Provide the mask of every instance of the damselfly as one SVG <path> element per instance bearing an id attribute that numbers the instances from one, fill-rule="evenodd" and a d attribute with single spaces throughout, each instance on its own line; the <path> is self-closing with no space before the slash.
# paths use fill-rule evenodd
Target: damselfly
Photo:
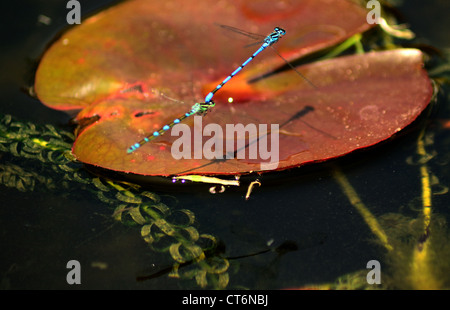
<path id="1" fill-rule="evenodd" d="M 216 105 L 212 99 L 215 93 L 220 89 L 238 73 L 260 53 L 268 47 L 278 42 L 281 37 L 286 34 L 285 30 L 279 27 L 275 27 L 273 32 L 264 38 L 259 49 L 226 78 L 212 91 L 205 97 L 205 102 L 196 104 L 192 106 L 191 110 L 175 120 L 171 123 L 163 126 L 160 130 L 153 132 L 153 134 L 146 137 L 129 147 L 127 151 L 130 154 L 143 145 L 162 135 L 174 126 L 190 116 L 195 115 L 204 115 L 210 109 Z M 249 35 L 251 33 L 247 33 L 234 27 L 221 25 L 221 27 L 225 27 L 243 34 Z M 284 59 L 280 54 L 277 55 Z M 294 70 L 296 69 L 291 66 Z"/>

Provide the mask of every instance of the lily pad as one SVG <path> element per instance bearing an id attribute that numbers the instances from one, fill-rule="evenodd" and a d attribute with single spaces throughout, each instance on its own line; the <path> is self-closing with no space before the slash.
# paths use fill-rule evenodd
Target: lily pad
<path id="1" fill-rule="evenodd" d="M 178 137 L 167 133 L 129 155 L 126 150 L 131 145 L 189 110 L 195 99 L 199 101 L 252 53 L 242 48 L 244 42 L 222 34 L 215 23 L 236 25 L 248 31 L 267 34 L 276 26 L 284 27 L 288 32 L 275 47 L 285 58 L 292 60 L 345 39 L 370 27 L 366 22 L 366 10 L 349 1 L 254 1 L 212 2 L 200 1 L 180 7 L 177 1 L 135 1 L 126 2 L 90 18 L 61 37 L 44 56 L 37 72 L 35 90 L 43 103 L 57 109 L 83 109 L 77 116 L 78 121 L 93 120 L 79 130 L 72 152 L 80 161 L 108 169 L 146 175 L 172 175 L 195 174 L 211 175 L 238 174 L 260 171 L 266 160 L 260 157 L 239 159 L 174 159 L 171 148 Z M 297 68 L 317 87 L 313 88 L 292 70 L 253 80 L 283 65 L 283 60 L 269 50 L 256 59 L 214 96 L 216 107 L 206 117 L 186 121 L 194 135 L 209 124 L 218 124 L 226 133 L 226 124 L 279 125 L 279 161 L 274 169 L 284 169 L 340 156 L 385 140 L 415 120 L 428 103 L 432 94 L 431 82 L 423 68 L 421 52 L 412 48 L 350 56 L 315 63 Z M 203 136 L 199 146 L 192 145 L 192 155 L 211 138 Z M 259 143 L 258 138 L 249 136 L 247 143 Z M 234 143 L 234 152 L 240 147 Z"/>

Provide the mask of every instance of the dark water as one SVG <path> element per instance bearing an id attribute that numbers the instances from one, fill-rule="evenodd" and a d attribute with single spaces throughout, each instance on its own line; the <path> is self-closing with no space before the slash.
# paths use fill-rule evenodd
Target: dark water
<path id="1" fill-rule="evenodd" d="M 375 238 L 359 214 L 351 205 L 332 175 L 330 167 L 324 165 L 285 174 L 255 190 L 248 202 L 243 199 L 246 189 L 226 191 L 222 194 L 211 195 L 207 189 L 158 192 L 166 204 L 174 208 L 191 210 L 195 214 L 197 231 L 219 237 L 223 244 L 226 257 L 243 256 L 265 250 L 267 243 L 273 243 L 272 248 L 282 245 L 293 245 L 282 255 L 274 251 L 233 260 L 229 270 L 230 281 L 229 288 L 276 289 L 335 282 L 337 278 L 366 268 L 367 261 L 374 259 L 380 261 L 383 272 L 393 269 L 383 249 L 374 242 Z M 170 278 L 166 274 L 146 281 L 137 282 L 135 277 L 147 275 L 171 265 L 173 261 L 165 254 L 152 251 L 140 236 L 139 230 L 114 221 L 111 216 L 113 210 L 96 199 L 95 195 L 82 192 L 80 185 L 74 183 L 70 189 L 58 192 L 36 191 L 22 193 L 13 188 L 0 186 L 0 281 L 2 289 L 175 289 L 182 288 L 199 289 L 195 281 Z M 395 140 L 337 162 L 363 201 L 376 217 L 391 212 L 417 218 L 421 212 L 413 207 L 421 194 L 419 167 L 406 164 L 406 159 L 415 154 L 420 126 L 427 124 L 429 133 L 434 133 L 433 145 L 427 147 L 438 154 L 429 163 L 429 168 L 438 178 L 442 186 L 450 185 L 448 129 L 439 129 L 440 121 L 449 119 L 448 92 L 444 90 L 433 108 L 428 121 L 423 118 L 404 135 Z M 10 1 L 3 10 L 2 45 L 0 50 L 1 72 L 1 96 L 0 113 L 13 115 L 20 120 L 41 124 L 51 124 L 69 131 L 67 123 L 70 117 L 63 113 L 48 109 L 20 90 L 21 85 L 26 85 L 28 74 L 49 40 L 65 25 L 66 10 L 65 1 Z M 400 10 L 418 37 L 417 41 L 441 48 L 449 48 L 449 1 L 436 0 L 432 1 L 407 1 Z M 66 281 L 67 261 L 75 259 L 82 265 L 82 284 L 69 286 Z M 448 195 L 433 196 L 433 212 L 448 220 Z M 89 12 L 112 1 L 81 1 L 84 12 Z M 41 13 L 53 20 L 50 25 L 36 21 Z M 442 281 L 449 285 L 450 275 L 441 273 Z M 448 261 L 448 252 L 436 254 Z M 399 279 L 394 285 L 401 288 L 404 283 Z"/>

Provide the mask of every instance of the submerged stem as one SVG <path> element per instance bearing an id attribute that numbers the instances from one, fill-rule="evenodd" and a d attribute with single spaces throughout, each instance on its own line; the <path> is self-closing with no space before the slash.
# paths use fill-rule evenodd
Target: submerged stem
<path id="1" fill-rule="evenodd" d="M 415 289 L 437 289 L 441 286 L 438 280 L 434 276 L 431 270 L 430 257 L 430 231 L 432 204 L 432 192 L 431 188 L 430 175 L 425 161 L 420 166 L 422 193 L 423 233 L 413 251 L 413 256 L 411 266 L 410 281 Z M 417 145 L 417 153 L 422 157 L 427 156 L 424 139 L 425 128 L 424 126 L 419 135 Z"/>
<path id="2" fill-rule="evenodd" d="M 355 190 L 349 182 L 347 178 L 339 168 L 335 167 L 332 172 L 334 177 L 342 189 L 352 205 L 353 205 L 363 218 L 369 227 L 372 231 L 379 239 L 385 248 L 389 251 L 393 251 L 393 246 L 389 243 L 388 238 L 384 231 L 378 222 L 376 218 L 364 204 L 359 197 Z"/>

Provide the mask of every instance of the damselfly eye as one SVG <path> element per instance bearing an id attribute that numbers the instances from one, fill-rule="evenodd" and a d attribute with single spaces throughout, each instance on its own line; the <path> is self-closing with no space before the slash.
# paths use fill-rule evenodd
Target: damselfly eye
<path id="1" fill-rule="evenodd" d="M 286 33 L 287 32 L 283 29 L 279 27 L 275 27 L 274 30 L 276 32 L 280 35 L 285 35 Z"/>

